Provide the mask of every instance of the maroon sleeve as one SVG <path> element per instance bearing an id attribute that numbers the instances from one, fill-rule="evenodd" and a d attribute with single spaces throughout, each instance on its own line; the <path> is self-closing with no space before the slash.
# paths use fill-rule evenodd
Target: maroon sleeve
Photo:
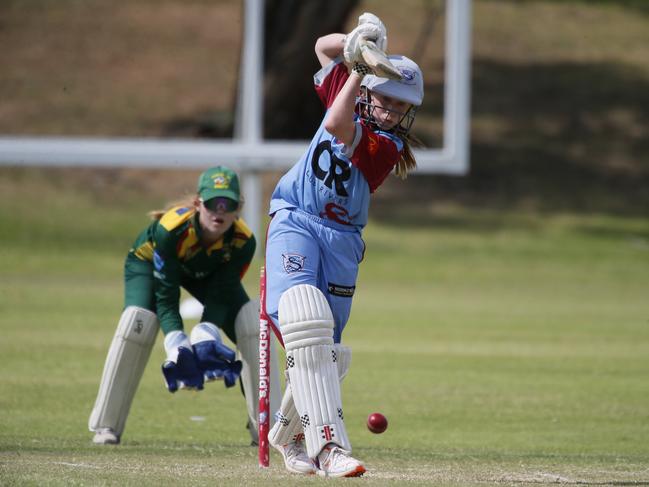
<path id="1" fill-rule="evenodd" d="M 352 156 L 351 161 L 354 166 L 358 167 L 365 177 L 369 185 L 371 194 L 381 185 L 393 169 L 401 156 L 401 153 L 396 142 L 387 135 L 376 133 L 361 123 L 362 132 L 361 139 Z"/>
<path id="2" fill-rule="evenodd" d="M 321 101 L 328 110 L 335 98 L 349 77 L 346 65 L 341 61 L 335 61 L 330 64 L 322 68 L 314 77 L 315 90 Z"/>

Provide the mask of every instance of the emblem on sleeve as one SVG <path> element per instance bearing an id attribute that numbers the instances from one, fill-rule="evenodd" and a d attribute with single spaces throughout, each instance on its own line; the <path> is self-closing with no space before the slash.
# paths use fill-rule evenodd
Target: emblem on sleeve
<path id="1" fill-rule="evenodd" d="M 282 254 L 283 262 L 283 266 L 287 274 L 289 274 L 301 271 L 304 267 L 306 257 L 299 254 Z"/>
<path id="2" fill-rule="evenodd" d="M 164 260 L 160 254 L 156 251 L 155 250 L 153 254 L 154 266 L 155 270 L 160 271 L 163 269 L 164 265 Z"/>
<path id="3" fill-rule="evenodd" d="M 368 151 L 370 155 L 374 156 L 377 152 L 379 147 L 378 140 L 374 134 L 370 133 L 368 135 Z"/>

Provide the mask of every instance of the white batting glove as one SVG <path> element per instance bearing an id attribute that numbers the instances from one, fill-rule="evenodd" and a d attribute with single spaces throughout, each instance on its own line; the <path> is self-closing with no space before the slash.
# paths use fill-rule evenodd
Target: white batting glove
<path id="1" fill-rule="evenodd" d="M 359 42 L 362 39 L 373 41 L 375 42 L 381 36 L 381 30 L 377 25 L 368 23 L 360 24 L 346 36 L 343 50 L 343 54 L 346 61 L 351 64 L 360 63 L 364 63 Z"/>
<path id="2" fill-rule="evenodd" d="M 367 39 L 373 40 L 377 46 L 381 51 L 386 52 L 388 43 L 387 42 L 387 31 L 385 26 L 381 20 L 375 15 L 371 13 L 366 12 L 359 16 L 358 25 L 367 24 L 371 24 L 377 26 L 379 29 L 379 33 L 376 39 Z"/>

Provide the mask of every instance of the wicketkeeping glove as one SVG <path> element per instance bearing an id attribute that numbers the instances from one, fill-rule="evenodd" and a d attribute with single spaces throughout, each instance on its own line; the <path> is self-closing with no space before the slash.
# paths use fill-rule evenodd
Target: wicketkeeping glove
<path id="1" fill-rule="evenodd" d="M 218 329 L 214 324 L 205 322 L 199 324 L 194 327 L 191 333 L 191 341 L 198 365 L 203 374 L 206 381 L 211 381 L 223 379 L 226 387 L 231 387 L 235 385 L 241 373 L 243 363 L 239 360 L 235 360 L 236 356 L 235 352 L 223 343 Z"/>
<path id="2" fill-rule="evenodd" d="M 183 331 L 172 331 L 165 336 L 164 344 L 167 357 L 162 366 L 162 371 L 168 390 L 173 393 L 179 389 L 200 390 L 204 389 L 204 380 L 203 373 L 199 370 L 194 353 L 188 338 Z"/>

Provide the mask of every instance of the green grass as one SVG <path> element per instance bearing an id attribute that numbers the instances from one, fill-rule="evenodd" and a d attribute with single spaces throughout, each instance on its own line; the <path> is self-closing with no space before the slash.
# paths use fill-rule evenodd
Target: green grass
<path id="1" fill-rule="evenodd" d="M 407 221 L 393 226 L 373 221 L 366 231 L 367 252 L 345 341 L 354 349 L 352 367 L 343 387 L 346 421 L 356 454 L 367 463 L 370 472 L 362 482 L 372 485 L 456 485 L 566 483 L 637 485 L 649 483 L 649 276 L 649 224 L 643 219 L 591 216 L 474 212 L 456 209 L 417 225 Z M 145 218 L 145 211 L 162 203 L 145 194 L 138 200 L 127 191 L 109 200 L 62 177 L 55 185 L 46 177 L 23 178 L 4 171 L 0 201 L 1 257 L 0 286 L 0 485 L 303 485 L 326 482 L 317 478 L 301 478 L 286 474 L 274 452 L 270 471 L 257 468 L 256 449 L 248 446 L 244 403 L 238 391 L 211 384 L 200 394 L 166 393 L 158 367 L 164 356 L 159 339 L 132 408 L 122 446 L 93 447 L 86 425 L 105 357 L 121 309 L 123 253 Z M 364 428 L 365 417 L 375 410 L 386 414 L 391 424 L 384 435 L 372 435 Z M 17 194 L 37 194 L 52 202 L 38 208 Z M 257 260 L 245 282 L 256 293 Z"/>

